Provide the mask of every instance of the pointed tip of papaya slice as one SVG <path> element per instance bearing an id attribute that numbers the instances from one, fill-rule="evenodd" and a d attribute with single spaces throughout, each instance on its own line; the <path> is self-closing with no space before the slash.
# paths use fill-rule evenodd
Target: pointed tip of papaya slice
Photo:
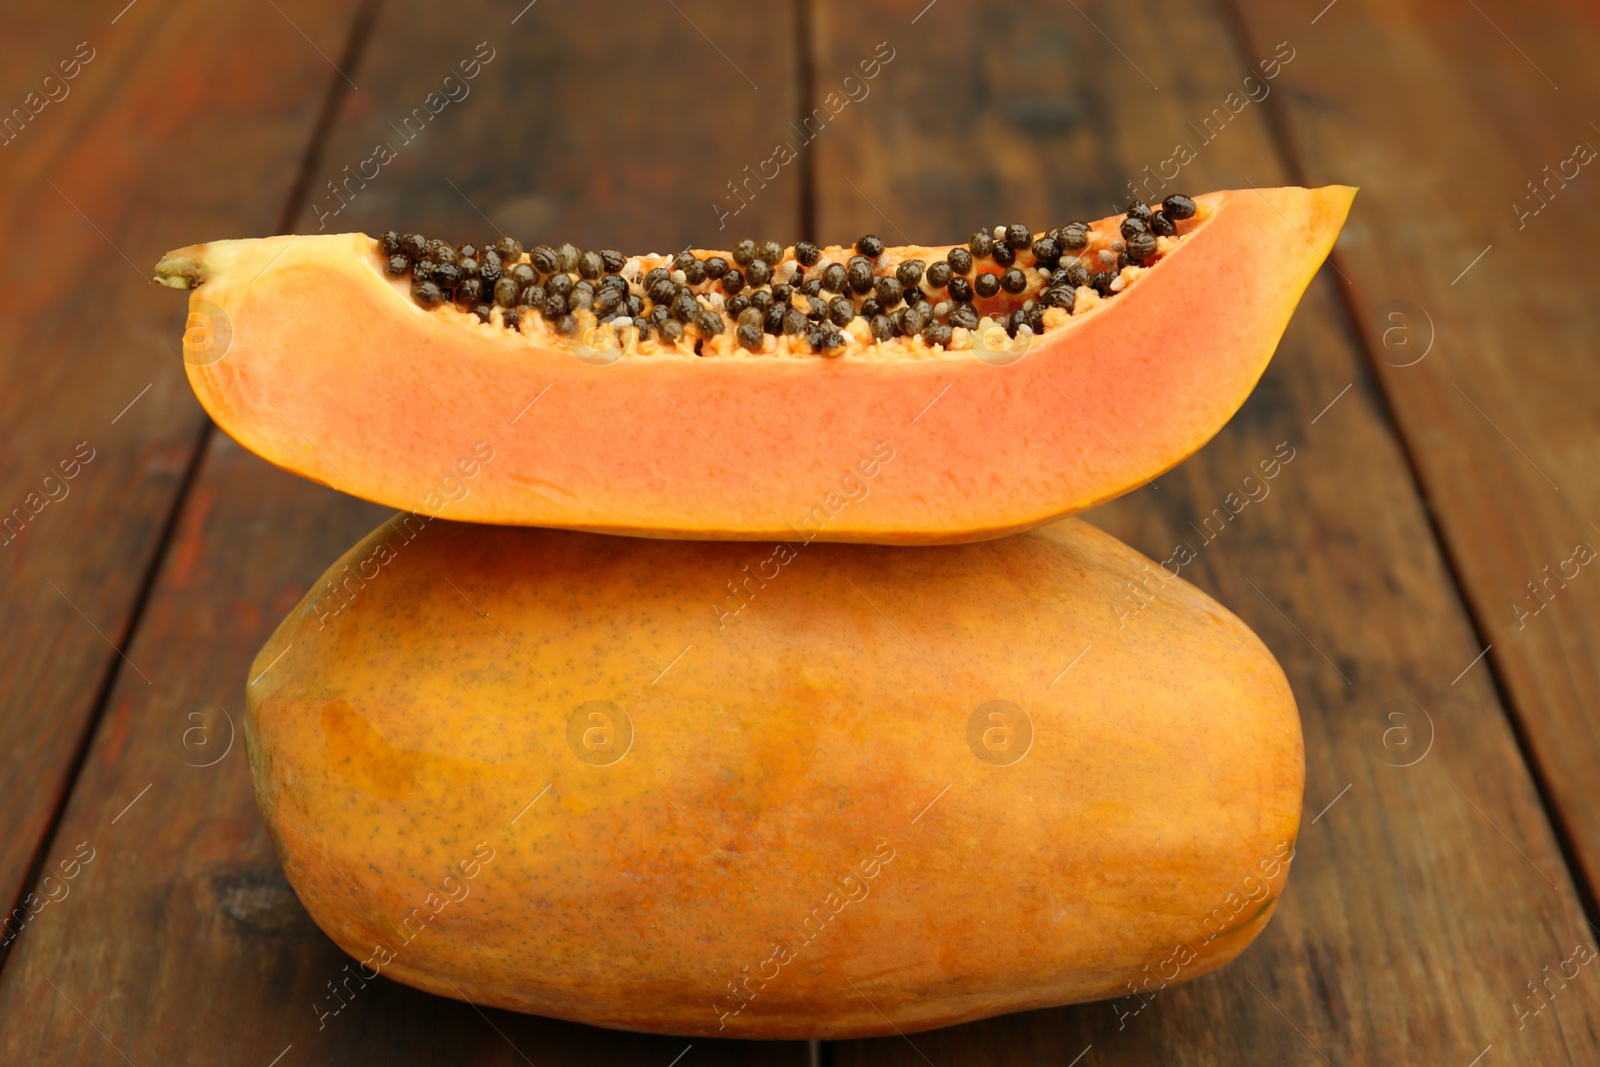
<path id="1" fill-rule="evenodd" d="M 190 294 L 218 330 L 186 368 L 205 408 L 241 444 L 286 469 L 385 505 L 462 520 L 677 538 L 938 544 L 985 539 L 1024 530 L 1111 499 L 1159 476 L 1211 439 L 1249 395 L 1348 214 L 1355 188 L 1244 188 L 1170 200 L 1160 209 L 1099 220 L 1021 236 L 1022 228 L 981 231 L 966 245 L 890 247 L 865 236 L 851 247 L 742 243 L 730 251 L 631 256 L 502 240 L 470 249 L 393 234 L 288 236 L 190 246 L 163 257 L 156 279 Z"/>

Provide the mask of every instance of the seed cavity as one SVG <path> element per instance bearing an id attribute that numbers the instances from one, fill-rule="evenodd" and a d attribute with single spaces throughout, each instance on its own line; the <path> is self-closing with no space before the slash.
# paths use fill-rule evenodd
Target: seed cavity
<path id="1" fill-rule="evenodd" d="M 629 257 L 615 249 L 582 249 L 570 243 L 525 245 L 508 235 L 488 243 L 453 243 L 415 233 L 383 232 L 375 242 L 384 275 L 408 280 L 411 299 L 426 311 L 449 305 L 493 328 L 576 339 L 607 330 L 619 343 L 644 343 L 643 353 L 669 349 L 710 357 L 738 353 L 809 353 L 832 357 L 863 346 L 892 343 L 927 350 L 964 349 L 997 325 L 1011 336 L 1045 333 L 1128 288 L 1185 238 L 1184 222 L 1206 214 L 1192 198 L 1175 193 L 1155 208 L 1135 198 L 1123 216 L 1097 224 L 1077 220 L 1037 233 L 1021 222 L 978 228 L 967 241 L 926 259 L 906 257 L 871 233 L 830 254 L 814 243 L 742 239 L 727 253 Z"/>

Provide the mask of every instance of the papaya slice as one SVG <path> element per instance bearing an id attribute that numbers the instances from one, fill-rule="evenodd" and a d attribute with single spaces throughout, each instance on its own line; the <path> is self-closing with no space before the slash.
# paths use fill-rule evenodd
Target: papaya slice
<path id="1" fill-rule="evenodd" d="M 1180 578 L 1163 574 L 1115 539 L 1074 518 L 1011 538 L 910 552 L 882 546 L 646 540 L 458 523 L 399 513 L 338 560 L 268 640 L 251 668 L 243 733 L 261 807 L 289 880 L 320 928 L 367 969 L 444 996 L 621 1029 L 742 1038 L 845 1038 L 931 1028 L 1013 1011 L 1111 997 L 1126 1016 L 1162 989 L 1212 971 L 1237 955 L 1264 929 L 1287 881 L 1300 819 L 1305 757 L 1295 701 L 1275 658 L 1240 620 Z"/>
<path id="2" fill-rule="evenodd" d="M 189 380 L 208 413 L 241 444 L 281 467 L 372 501 L 451 519 L 673 538 L 938 544 L 997 538 L 1115 498 L 1170 469 L 1212 437 L 1247 398 L 1346 217 L 1355 190 L 1336 186 L 1224 191 L 1036 234 L 1017 226 L 979 232 L 967 246 L 885 246 L 865 236 L 853 248 L 743 243 L 732 251 L 643 256 L 501 242 L 486 248 L 355 234 L 217 241 L 170 252 L 157 267 L 157 280 L 192 291 L 184 351 Z"/>

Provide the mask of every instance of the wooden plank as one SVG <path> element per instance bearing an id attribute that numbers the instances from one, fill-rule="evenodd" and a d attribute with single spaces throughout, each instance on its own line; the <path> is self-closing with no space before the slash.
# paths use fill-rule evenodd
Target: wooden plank
<path id="1" fill-rule="evenodd" d="M 1600 316 L 1592 295 L 1600 284 L 1600 263 L 1576 251 L 1600 238 L 1600 219 L 1592 209 L 1600 133 L 1592 104 L 1600 90 L 1600 21 L 1592 4 L 1519 5 L 1487 0 L 1471 5 L 1351 1 L 1326 13 L 1310 30 L 1285 5 L 1243 3 L 1249 36 L 1259 42 L 1293 36 L 1303 41 L 1302 59 L 1285 70 L 1279 113 L 1285 116 L 1294 168 L 1313 182 L 1346 181 L 1363 185 L 1361 225 L 1337 251 L 1365 339 L 1498 675 L 1592 892 L 1600 883 L 1600 639 L 1600 584 L 1586 564 L 1600 547 L 1600 365 L 1591 354 Z"/>
<path id="2" fill-rule="evenodd" d="M 611 28 L 594 25 L 595 10 L 568 0 L 540 0 L 511 25 L 512 15 L 484 7 L 452 17 L 390 13 L 374 46 L 376 91 L 351 96 L 349 111 L 312 184 L 302 232 L 371 232 L 408 227 L 465 241 L 503 230 L 525 240 L 571 241 L 584 248 L 614 246 L 630 252 L 664 251 L 756 234 L 788 241 L 799 239 L 800 169 L 791 163 L 764 182 L 763 168 L 796 111 L 794 19 L 787 3 L 737 21 L 725 18 L 709 3 L 656 4 L 638 0 L 609 4 L 606 19 L 632 39 L 659 42 L 644 50 L 625 49 Z M 395 154 L 369 183 L 358 180 L 381 143 Z M 458 65 L 481 54 L 487 58 L 467 80 Z M 408 49 L 405 64 L 385 62 L 389 47 Z"/>
<path id="3" fill-rule="evenodd" d="M 1155 995 L 1026 1014 L 937 1032 L 837 1045 L 837 1064 L 1018 1063 L 1153 1064 L 1469 1063 L 1492 1044 L 1486 1063 L 1589 1064 L 1600 1058 L 1600 982 L 1552 983 L 1557 1004 L 1519 1020 L 1528 987 L 1594 940 L 1490 679 L 1483 671 L 1456 677 L 1479 649 L 1341 306 L 1338 274 L 1325 270 L 1307 296 L 1257 393 L 1218 438 L 1172 474 L 1089 517 L 1159 561 L 1186 543 L 1198 557 L 1180 571 L 1242 616 L 1279 656 L 1301 703 L 1309 768 L 1305 818 L 1285 899 L 1260 941 L 1229 969 Z M 1007 5 L 961 0 L 864 8 L 834 0 L 818 7 L 818 94 L 828 91 L 880 40 L 896 50 L 869 98 L 846 109 L 817 144 L 819 236 L 837 242 L 867 231 L 961 240 L 976 227 L 1019 219 L 1041 225 L 1104 214 L 1127 198 L 1126 182 L 1161 164 L 1211 111 L 1284 36 L 1241 58 L 1223 9 L 1154 2 Z M 1180 171 L 1186 190 L 1284 184 L 1285 177 L 1259 106 L 1245 105 Z M 860 988 L 892 1017 L 894 1000 L 863 974 Z M 1232 495 L 1250 501 L 1224 523 L 1213 517 Z M 973 843 L 974 866 L 1005 841 Z M 1270 480 L 1258 465 L 1294 450 Z"/>
<path id="4" fill-rule="evenodd" d="M 281 1067 L 300 1063 L 491 1062 L 670 1064 L 690 1041 L 608 1032 L 429 997 L 381 979 L 347 992 L 348 1006 L 323 1020 L 348 959 L 311 923 L 284 879 L 261 821 L 240 746 L 225 749 L 230 719 L 237 722 L 250 659 L 279 619 L 331 561 L 386 513 L 270 468 L 219 436 L 207 459 L 129 654 L 156 683 L 121 677 L 48 859 L 58 865 L 81 840 L 99 852 L 73 879 L 71 895 L 33 920 L 0 977 L 1 1062 L 101 1063 L 123 1053 L 134 1062 L 232 1062 L 245 1049 L 264 1066 L 282 1051 Z M 486 3 L 418 12 L 385 11 L 311 188 L 314 193 L 370 155 L 375 142 L 488 38 L 494 54 L 470 81 L 470 94 L 446 106 L 337 217 L 339 228 L 417 227 L 467 240 L 489 230 L 474 204 L 523 237 L 568 236 L 597 244 L 675 246 L 716 233 L 710 198 L 791 115 L 795 101 L 791 22 L 764 16 L 726 25 L 710 3 L 620 4 L 613 20 L 654 47 L 615 79 L 617 42 L 594 29 L 592 7 L 545 0 L 522 13 Z M 804 1063 L 804 1044 L 764 1046 L 696 1040 L 682 1063 Z M 744 215 L 776 233 L 795 233 L 798 199 L 774 184 Z M 762 56 L 758 91 L 716 53 Z M 309 207 L 295 228 L 314 232 L 317 215 Z M 648 145 L 651 156 L 621 153 L 617 146 Z M 709 100 L 729 104 L 712 127 Z M 650 106 L 633 105 L 644 83 Z M 641 159 L 632 175 L 616 163 Z"/>
<path id="5" fill-rule="evenodd" d="M 0 614 L 8 622 L 0 653 L 0 901 L 7 912 L 20 902 L 32 866 L 59 806 L 112 668 L 153 692 L 159 685 L 137 661 L 117 655 L 206 422 L 184 379 L 180 350 L 183 310 L 148 284 L 155 259 L 168 248 L 208 234 L 261 235 L 277 224 L 335 72 L 301 32 L 339 56 L 356 6 L 283 2 L 280 6 L 130 5 L 12 5 L 1 33 L 8 57 L 0 86 L 0 226 L 14 252 L 0 268 L 6 291 L 6 324 L 0 344 Z"/>

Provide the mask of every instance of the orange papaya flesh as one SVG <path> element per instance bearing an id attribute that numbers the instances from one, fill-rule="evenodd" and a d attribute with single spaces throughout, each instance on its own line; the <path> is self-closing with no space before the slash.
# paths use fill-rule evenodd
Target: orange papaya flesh
<path id="1" fill-rule="evenodd" d="M 1236 956 L 1264 927 L 1285 884 L 1300 818 L 1304 760 L 1296 705 L 1276 660 L 1238 618 L 1175 576 L 1120 620 L 1108 605 L 1148 572 L 1148 560 L 1075 518 L 1011 538 L 911 552 L 866 545 L 773 546 L 643 539 L 426 520 L 401 513 L 342 557 L 268 641 L 251 670 L 244 735 L 261 807 L 289 879 L 321 929 L 368 969 L 436 994 L 614 1028 L 698 1036 L 826 1039 L 914 1031 L 1013 1011 L 1159 989 L 1209 972 Z"/>
<path id="2" fill-rule="evenodd" d="M 835 329 L 840 343 L 818 355 L 812 333 L 763 335 L 760 352 L 741 348 L 731 321 L 713 335 L 691 321 L 672 344 L 581 310 L 566 327 L 533 313 L 506 329 L 504 308 L 485 321 L 450 303 L 425 309 L 412 299 L 405 279 L 388 277 L 377 240 L 357 234 L 219 241 L 171 252 L 157 268 L 158 281 L 192 291 L 185 355 L 189 380 L 205 408 L 241 444 L 286 469 L 375 502 L 453 519 L 672 538 L 752 540 L 796 538 L 895 544 L 955 543 L 1004 536 L 1107 501 L 1169 470 L 1215 434 L 1247 397 L 1343 223 L 1355 190 L 1333 186 L 1208 193 L 1145 265 L 1124 266 L 1105 293 L 1075 288 L 1072 308 L 1035 312 L 1036 333 L 1006 320 L 1048 291 L 1027 250 L 1016 254 L 1027 288 L 973 299 L 981 324 L 929 345 L 926 333 L 877 341 L 864 317 Z M 1090 267 L 1108 267 L 1121 216 L 1093 223 L 1083 257 Z M 874 263 L 880 277 L 912 257 L 931 264 L 951 254 L 949 246 L 887 248 Z M 670 255 L 630 259 L 634 292 L 650 268 L 672 266 Z M 707 280 L 698 299 L 726 308 L 729 299 Z M 852 248 L 820 249 L 834 264 L 850 260 Z"/>

